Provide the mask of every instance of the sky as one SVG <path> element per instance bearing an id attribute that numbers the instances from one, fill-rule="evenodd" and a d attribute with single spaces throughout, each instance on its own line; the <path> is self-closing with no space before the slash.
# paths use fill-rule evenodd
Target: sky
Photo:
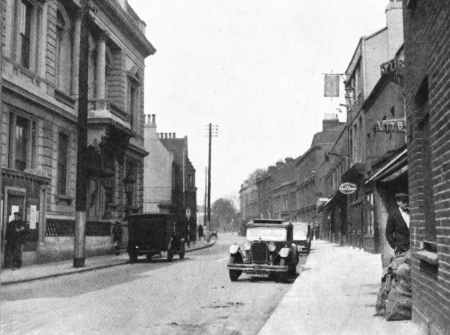
<path id="1" fill-rule="evenodd" d="M 297 157 L 309 149 L 314 133 L 321 131 L 321 123 L 325 113 L 338 113 L 339 99 L 323 98 L 323 73 L 344 73 L 361 36 L 368 35 L 385 26 L 385 10 L 388 0 L 129 0 L 129 3 L 147 24 L 146 36 L 158 51 L 146 59 L 145 92 L 145 114 L 156 114 L 158 132 L 176 132 L 178 137 L 188 136 L 189 156 L 196 170 L 197 195 L 198 203 L 203 203 L 206 165 L 208 161 L 207 126 L 210 122 L 219 126 L 219 136 L 213 139 L 212 154 L 212 200 L 222 197 L 237 199 L 241 183 L 257 168 L 265 168 L 287 157 Z M 342 121 L 344 115 L 338 114 Z"/>

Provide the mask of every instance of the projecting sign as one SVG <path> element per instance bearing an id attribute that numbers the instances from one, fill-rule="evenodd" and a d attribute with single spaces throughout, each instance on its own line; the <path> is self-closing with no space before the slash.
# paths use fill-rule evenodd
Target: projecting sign
<path id="1" fill-rule="evenodd" d="M 339 187 L 339 191 L 344 194 L 347 195 L 349 195 L 355 193 L 357 189 L 357 187 L 355 184 L 346 182 L 347 183 L 342 183 Z"/>

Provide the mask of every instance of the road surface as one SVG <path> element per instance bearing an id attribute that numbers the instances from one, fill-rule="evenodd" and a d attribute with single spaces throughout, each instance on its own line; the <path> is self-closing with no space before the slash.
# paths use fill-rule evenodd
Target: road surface
<path id="1" fill-rule="evenodd" d="M 226 266 L 228 258 L 228 247 L 233 242 L 241 242 L 242 238 L 235 235 L 226 234 L 220 236 L 217 244 L 211 248 L 187 254 L 185 259 L 181 261 L 176 258 L 174 262 L 158 261 L 124 265 L 106 269 L 28 283 L 13 285 L 1 288 L 0 297 L 0 334 L 156 334 L 208 334 L 233 335 L 256 334 L 270 315 L 291 285 L 278 283 L 264 279 L 254 279 L 244 276 L 237 282 L 230 282 Z"/>

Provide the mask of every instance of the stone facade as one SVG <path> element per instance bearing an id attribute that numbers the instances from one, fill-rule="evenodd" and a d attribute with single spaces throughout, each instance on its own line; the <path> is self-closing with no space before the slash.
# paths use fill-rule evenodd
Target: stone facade
<path id="1" fill-rule="evenodd" d="M 152 154 L 144 158 L 144 213 L 169 213 L 172 205 L 172 186 L 174 157 L 172 153 L 162 144 L 157 132 L 157 128 L 155 115 L 148 115 L 145 125 L 145 134 L 144 136 L 145 150 Z"/>
<path id="2" fill-rule="evenodd" d="M 450 115 L 449 59 L 450 51 L 450 3 L 445 0 L 431 0 L 429 1 L 405 1 L 404 6 L 405 38 L 405 91 L 408 122 L 408 145 L 411 229 L 411 245 L 413 257 L 412 267 L 413 289 L 413 320 L 421 325 L 426 334 L 449 334 L 450 316 L 450 225 L 449 217 L 450 189 L 449 185 L 450 147 L 449 119 Z"/>
<path id="3" fill-rule="evenodd" d="M 77 142 L 78 63 L 81 27 L 79 1 L 46 0 L 42 1 L 0 0 L 4 6 L 3 15 L 6 29 L 3 38 L 4 67 L 2 72 L 3 80 L 3 111 L 0 124 L 0 156 L 3 169 L 4 193 L 3 229 L 11 211 L 17 209 L 23 212 L 31 230 L 30 239 L 25 245 L 25 263 L 53 260 L 72 256 L 73 248 L 72 242 L 74 230 Z M 143 86 L 144 58 L 155 51 L 144 35 L 144 26 L 125 1 L 122 5 L 117 1 L 92 1 L 90 36 L 88 143 L 100 165 L 90 179 L 88 199 L 87 254 L 110 252 L 110 221 L 119 219 L 127 210 L 142 208 L 143 186 L 143 157 L 147 154 L 143 147 Z M 111 154 L 111 147 L 118 144 L 121 149 L 121 156 Z M 108 174 L 101 174 L 98 170 L 107 165 Z"/>

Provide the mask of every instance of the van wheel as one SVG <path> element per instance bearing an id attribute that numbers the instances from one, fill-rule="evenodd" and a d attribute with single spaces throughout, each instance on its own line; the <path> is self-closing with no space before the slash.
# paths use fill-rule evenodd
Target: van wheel
<path id="1" fill-rule="evenodd" d="M 136 263 L 137 259 L 137 257 L 136 253 L 129 253 L 129 262 L 132 263 Z"/>
<path id="2" fill-rule="evenodd" d="M 237 281 L 240 275 L 241 275 L 241 271 L 237 270 L 229 270 L 229 276 L 231 281 Z"/>

